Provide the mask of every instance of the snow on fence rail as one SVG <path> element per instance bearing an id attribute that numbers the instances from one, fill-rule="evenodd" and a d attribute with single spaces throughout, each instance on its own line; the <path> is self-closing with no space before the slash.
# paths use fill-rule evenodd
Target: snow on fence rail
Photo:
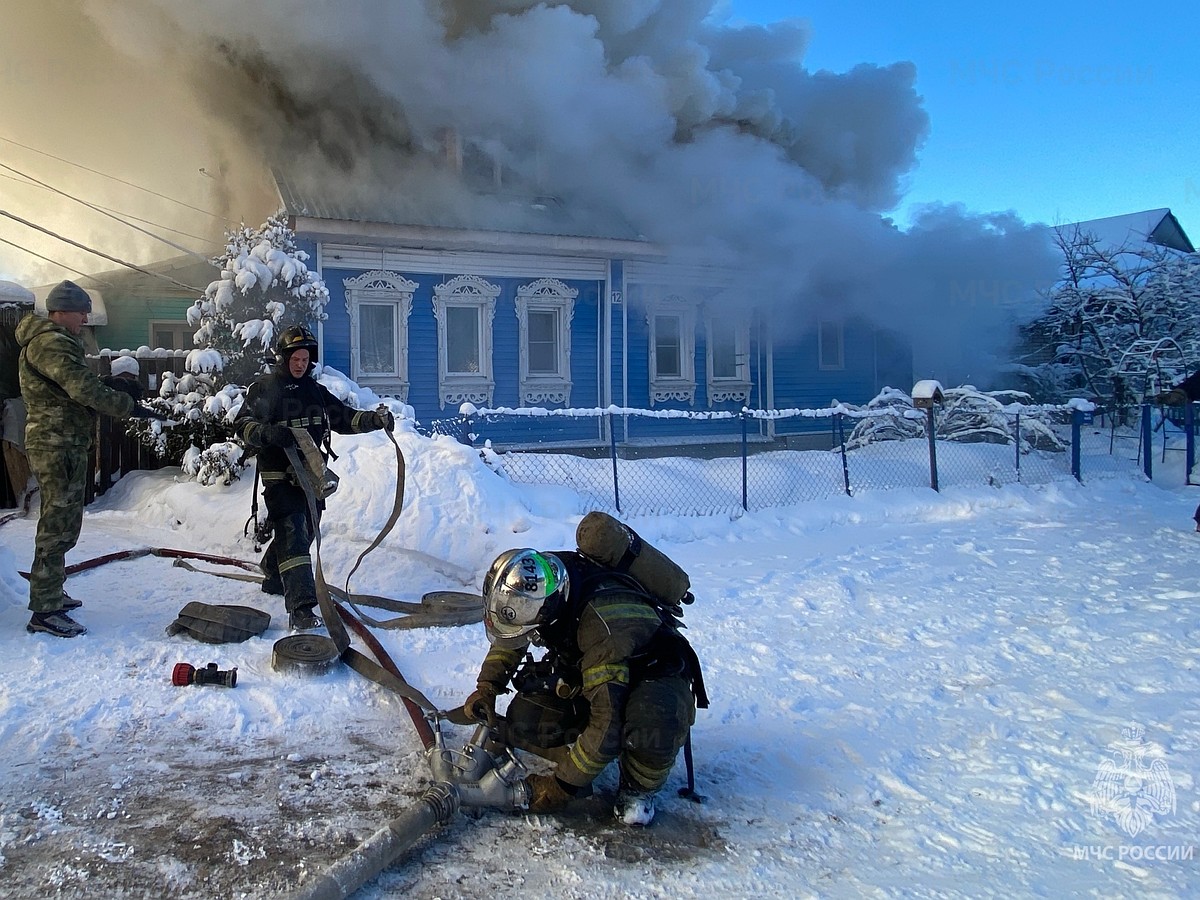
<path id="1" fill-rule="evenodd" d="M 459 418 L 435 424 L 434 430 L 480 444 L 485 459 L 499 474 L 514 481 L 567 486 L 585 496 L 594 508 L 627 515 L 697 515 L 730 514 L 836 496 L 903 487 L 979 484 L 1039 483 L 1082 476 L 1082 459 L 1088 459 L 1088 474 L 1130 469 L 1129 461 L 1113 459 L 1083 427 L 1091 421 L 1092 404 L 1080 401 L 1062 405 L 1004 404 L 980 418 L 978 410 L 939 411 L 936 417 L 922 410 L 891 407 L 864 409 L 835 405 L 825 409 L 754 410 L 701 412 L 614 407 L 581 409 L 477 408 L 465 403 Z M 586 447 L 538 446 L 533 421 L 544 417 L 589 418 L 607 439 Z M 795 418 L 828 419 L 829 449 L 790 449 L 784 441 L 750 431 L 761 423 Z M 619 418 L 636 417 L 661 424 L 660 436 L 651 427 L 639 441 L 618 442 Z M 488 435 L 524 422 L 529 439 L 497 452 Z M 690 420 L 686 439 L 670 426 L 682 419 Z M 729 420 L 740 420 L 740 434 L 730 435 Z M 935 440 L 927 439 L 930 421 L 934 424 Z"/>

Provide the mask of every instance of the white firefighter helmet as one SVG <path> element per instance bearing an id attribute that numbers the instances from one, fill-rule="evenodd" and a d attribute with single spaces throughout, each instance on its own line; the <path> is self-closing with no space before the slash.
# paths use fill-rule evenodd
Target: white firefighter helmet
<path id="1" fill-rule="evenodd" d="M 526 548 L 506 551 L 495 559 L 484 578 L 483 589 L 485 629 L 490 642 L 500 647 L 521 648 L 530 642 L 530 632 L 547 623 L 566 597 L 569 587 L 567 571 L 559 556 Z"/>

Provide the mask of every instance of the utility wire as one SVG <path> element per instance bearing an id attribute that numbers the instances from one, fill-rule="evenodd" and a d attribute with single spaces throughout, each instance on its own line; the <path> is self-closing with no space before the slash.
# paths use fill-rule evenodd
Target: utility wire
<path id="1" fill-rule="evenodd" d="M 205 289 L 193 287 L 178 281 L 164 274 L 151 271 L 132 263 L 87 246 L 22 218 L 6 210 L 0 209 L 0 214 L 78 248 L 144 274 L 165 280 L 189 291 L 203 294 Z"/>
<path id="2" fill-rule="evenodd" d="M 154 226 L 161 229 L 200 241 L 208 245 L 216 246 L 220 243 L 207 238 L 177 229 L 109 207 L 97 205 L 99 209 L 130 219 Z M 10 175 L 0 173 L 0 177 L 11 180 L 23 185 L 41 187 L 46 190 L 51 190 L 35 183 Z"/>
<path id="3" fill-rule="evenodd" d="M 107 282 L 103 281 L 93 276 L 58 261 L 45 256 L 21 245 L 1 237 L 0 238 L 1 242 L 45 261 L 53 264 L 76 274 L 95 281 L 99 284 L 106 286 L 112 286 Z"/>
<path id="4" fill-rule="evenodd" d="M 179 200 L 109 174 L 96 170 L 5 137 L 0 136 L 0 140 L 64 163 L 118 182 L 212 217 L 228 223 L 228 218 L 191 205 Z"/>
<path id="5" fill-rule="evenodd" d="M 27 179 L 31 182 L 77 202 L 91 209 L 109 217 L 173 248 L 204 262 L 209 262 L 206 257 L 192 250 L 125 220 L 87 201 L 81 199 L 41 181 L 4 163 L 0 163 L 1 168 Z"/>

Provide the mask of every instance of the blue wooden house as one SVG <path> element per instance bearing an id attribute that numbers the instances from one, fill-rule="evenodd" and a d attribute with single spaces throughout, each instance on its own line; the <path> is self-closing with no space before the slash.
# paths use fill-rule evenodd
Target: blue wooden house
<path id="1" fill-rule="evenodd" d="M 549 197 L 530 201 L 518 231 L 476 228 L 452 221 L 402 221 L 384 209 L 346 208 L 277 175 L 282 208 L 329 290 L 328 319 L 321 324 L 322 360 L 362 385 L 411 404 L 422 427 L 457 418 L 464 403 L 480 409 L 630 409 L 705 413 L 760 409 L 821 408 L 836 400 L 863 404 L 887 384 L 907 389 L 912 381 L 911 353 L 905 341 L 861 319 L 841 317 L 833 307 L 808 322 L 791 322 L 781 329 L 732 274 L 709 266 L 670 261 L 664 249 L 609 221 L 602 230 L 568 215 Z M 497 416 L 472 423 L 472 434 L 500 446 L 630 446 L 741 439 L 739 419 L 597 416 Z M 790 418 L 750 422 L 751 439 L 789 446 L 830 446 L 830 420 Z"/>
<path id="2" fill-rule="evenodd" d="M 864 404 L 886 385 L 907 389 L 912 383 L 911 349 L 904 340 L 860 318 L 843 317 L 832 303 L 810 321 L 783 321 L 766 310 L 788 305 L 766 302 L 736 274 L 699 262 L 681 263 L 612 214 L 582 214 L 551 198 L 503 185 L 499 177 L 474 178 L 460 156 L 452 174 L 481 201 L 475 206 L 450 203 L 422 212 L 394 197 L 365 197 L 321 179 L 302 181 L 276 171 L 279 204 L 331 294 L 327 319 L 319 325 L 323 362 L 373 390 L 411 404 L 422 428 L 457 429 L 464 403 L 479 409 L 650 410 L 659 416 L 598 415 L 478 417 L 469 432 L 500 447 L 537 445 L 582 448 L 619 444 L 629 448 L 741 440 L 742 423 L 736 418 L 667 417 L 672 410 L 704 415 L 754 409 L 825 408 L 834 400 Z M 95 329 L 99 347 L 180 346 L 193 331 L 185 317 L 195 296 L 177 285 L 196 284 L 198 293 L 218 273 L 192 258 L 156 263 L 175 283 L 130 272 L 105 275 L 108 321 Z M 748 438 L 757 442 L 806 447 L 832 445 L 830 420 L 798 417 L 750 421 Z"/>

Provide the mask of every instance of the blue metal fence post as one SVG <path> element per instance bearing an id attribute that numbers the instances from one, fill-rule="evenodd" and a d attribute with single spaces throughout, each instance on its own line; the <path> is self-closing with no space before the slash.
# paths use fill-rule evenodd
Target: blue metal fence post
<path id="1" fill-rule="evenodd" d="M 928 443 L 929 447 L 930 481 L 932 489 L 940 492 L 936 456 L 935 426 L 934 419 L 934 411 L 931 405 L 926 410 Z"/>
<path id="2" fill-rule="evenodd" d="M 747 463 L 748 459 L 748 413 L 744 408 L 741 413 L 741 429 L 742 433 L 741 437 L 742 487 L 742 506 L 744 511 L 748 511 L 748 467 Z"/>
<path id="3" fill-rule="evenodd" d="M 1191 477 L 1192 469 L 1195 464 L 1195 423 L 1194 408 L 1190 401 L 1185 405 L 1184 412 L 1185 440 L 1185 484 L 1192 485 Z"/>
<path id="4" fill-rule="evenodd" d="M 1152 480 L 1152 406 L 1148 404 L 1142 404 L 1142 430 L 1143 464 L 1144 472 L 1147 478 Z"/>
<path id="5" fill-rule="evenodd" d="M 1083 412 L 1078 409 L 1072 409 L 1071 420 L 1071 473 L 1076 480 L 1082 482 L 1081 475 L 1081 428 L 1084 418 Z"/>
<path id="6" fill-rule="evenodd" d="M 610 445 L 610 451 L 612 466 L 614 498 L 615 507 L 617 512 L 621 512 L 619 492 L 616 442 L 615 431 L 615 423 L 611 413 L 605 413 L 608 417 L 609 421 Z"/>
<path id="7" fill-rule="evenodd" d="M 1021 458 L 1021 447 L 1020 443 L 1021 439 L 1020 424 L 1020 412 L 1018 411 L 1015 417 L 1015 438 L 1014 442 L 1015 446 L 1015 462 L 1016 476 L 1018 483 L 1020 480 Z"/>
<path id="8" fill-rule="evenodd" d="M 844 430 L 844 415 L 838 412 L 835 416 L 839 439 L 845 492 L 847 496 L 851 496 L 851 489 Z"/>

